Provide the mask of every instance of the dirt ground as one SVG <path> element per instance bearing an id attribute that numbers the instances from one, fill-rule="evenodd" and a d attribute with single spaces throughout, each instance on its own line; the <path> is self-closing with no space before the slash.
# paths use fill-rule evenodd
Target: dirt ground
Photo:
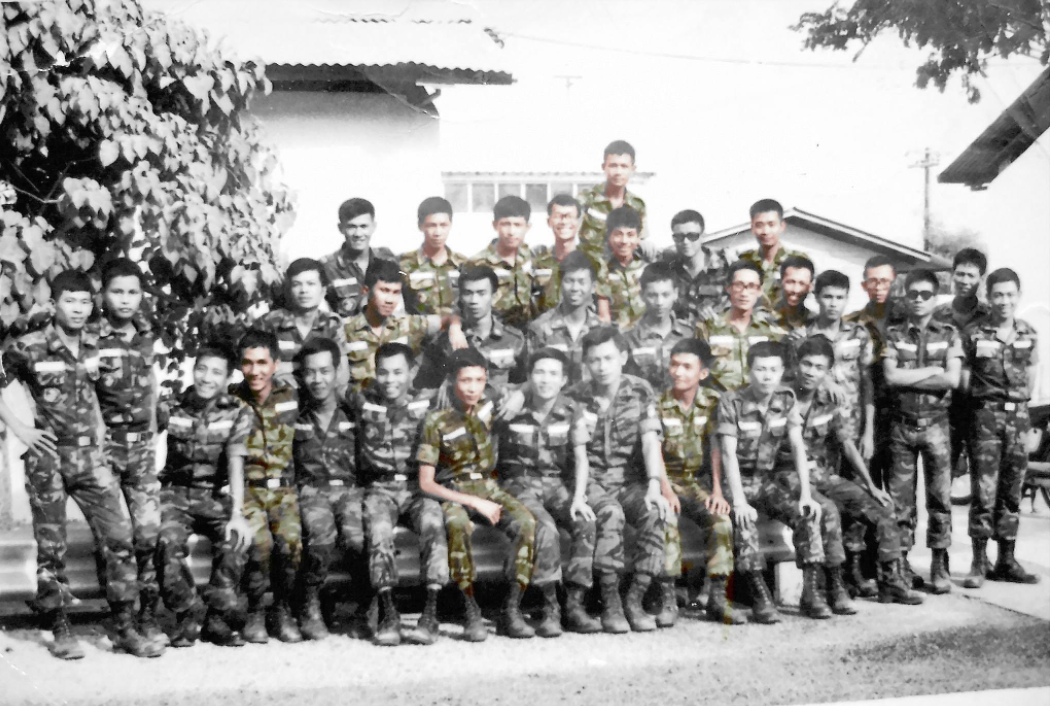
<path id="1" fill-rule="evenodd" d="M 782 625 L 729 627 L 685 619 L 676 628 L 652 634 L 620 636 L 565 636 L 556 640 L 515 641 L 493 635 L 481 645 L 456 641 L 457 624 L 443 624 L 443 639 L 431 647 L 381 648 L 340 634 L 318 643 L 221 648 L 203 644 L 146 661 L 111 652 L 100 630 L 79 618 L 76 627 L 86 646 L 86 659 L 64 664 L 49 656 L 40 633 L 27 627 L 24 620 L 8 620 L 0 636 L 0 704 L 207 704 L 225 702 L 240 704 L 448 704 L 630 703 L 691 704 L 710 699 L 725 703 L 771 704 L 834 701 L 980 689 L 1050 685 L 1050 624 L 956 594 L 927 599 L 927 606 L 918 609 L 861 602 L 858 616 L 818 622 L 787 614 Z"/>

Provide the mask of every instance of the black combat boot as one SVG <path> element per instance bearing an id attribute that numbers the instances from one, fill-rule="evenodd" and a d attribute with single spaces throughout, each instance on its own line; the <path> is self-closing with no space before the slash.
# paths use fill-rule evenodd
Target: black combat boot
<path id="1" fill-rule="evenodd" d="M 138 629 L 141 635 L 154 644 L 162 648 L 167 647 L 170 643 L 169 637 L 160 627 L 156 620 L 156 613 L 159 603 L 159 594 L 153 591 L 142 590 L 140 594 L 140 609 L 138 617 Z"/>
<path id="2" fill-rule="evenodd" d="M 708 580 L 708 599 L 705 610 L 705 616 L 707 620 L 722 623 L 726 625 L 738 625 L 747 623 L 745 615 L 733 605 L 729 595 L 729 583 L 726 576 L 711 576 Z"/>
<path id="3" fill-rule="evenodd" d="M 769 588 L 760 572 L 754 571 L 745 573 L 752 596 L 752 612 L 751 621 L 760 624 L 775 624 L 780 622 L 778 611 Z"/>
<path id="4" fill-rule="evenodd" d="M 913 571 L 908 560 L 908 555 L 906 551 L 902 552 L 901 559 L 900 573 L 905 582 L 913 589 L 918 589 L 924 586 L 924 580 Z"/>
<path id="5" fill-rule="evenodd" d="M 900 568 L 901 560 L 895 560 L 880 563 L 878 590 L 878 603 L 898 603 L 904 605 L 917 605 L 922 604 L 924 600 L 922 596 L 911 589 L 909 583 L 903 578 Z"/>
<path id="6" fill-rule="evenodd" d="M 404 641 L 411 644 L 430 645 L 437 640 L 440 625 L 437 616 L 437 600 L 440 587 L 436 586 L 428 586 L 425 606 L 421 616 L 418 621 L 415 628 L 407 633 Z"/>
<path id="7" fill-rule="evenodd" d="M 800 614 L 813 619 L 827 619 L 832 616 L 832 612 L 826 601 L 825 597 L 818 584 L 818 573 L 823 568 L 816 564 L 805 564 L 803 568 L 803 588 L 799 606 Z"/>
<path id="8" fill-rule="evenodd" d="M 383 613 L 383 617 L 375 633 L 373 640 L 374 644 L 382 646 L 398 646 L 401 640 L 400 636 L 401 620 L 396 606 L 391 588 L 384 588 L 378 593 Z"/>
<path id="9" fill-rule="evenodd" d="M 553 583 L 542 586 L 543 604 L 543 619 L 535 631 L 535 635 L 545 638 L 560 637 L 563 633 L 561 622 L 561 612 L 557 594 L 557 585 Z"/>
<path id="10" fill-rule="evenodd" d="M 498 633 L 516 639 L 527 639 L 535 636 L 535 631 L 525 621 L 520 609 L 520 604 L 524 589 L 517 581 L 511 583 L 508 589 L 500 619 L 497 625 Z"/>
<path id="11" fill-rule="evenodd" d="M 276 636 L 281 642 L 290 643 L 297 643 L 302 642 L 303 638 L 286 598 L 275 599 L 275 602 L 272 612 L 272 619 Z"/>
<path id="12" fill-rule="evenodd" d="M 247 617 L 241 635 L 247 642 L 255 644 L 266 644 L 269 638 L 266 626 L 265 611 L 261 600 L 249 599 Z"/>
<path id="13" fill-rule="evenodd" d="M 1028 584 L 1037 584 L 1040 580 L 1039 575 L 1027 573 L 1014 557 L 1015 546 L 1015 540 L 998 540 L 999 550 L 995 566 L 987 575 L 988 580 Z"/>
<path id="14" fill-rule="evenodd" d="M 176 629 L 169 646 L 176 648 L 184 648 L 194 645 L 201 633 L 201 624 L 205 614 L 205 606 L 197 598 L 186 611 L 176 613 Z"/>
<path id="15" fill-rule="evenodd" d="M 989 563 L 987 557 L 987 538 L 972 538 L 973 557 L 970 571 L 968 575 L 964 578 L 962 583 L 963 587 L 972 589 L 981 588 L 985 580 L 986 574 L 989 570 Z"/>
<path id="16" fill-rule="evenodd" d="M 75 660 L 84 658 L 83 649 L 77 640 L 73 637 L 64 608 L 59 608 L 44 614 L 42 622 L 53 634 L 54 642 L 49 646 L 49 650 L 53 656 L 65 660 Z"/>
<path id="17" fill-rule="evenodd" d="M 300 616 L 300 630 L 303 638 L 310 640 L 322 640 L 328 637 L 329 633 L 321 612 L 319 592 L 319 587 L 315 586 L 305 587 L 303 604 Z"/>
<path id="18" fill-rule="evenodd" d="M 481 642 L 485 640 L 488 634 L 480 608 L 475 600 L 473 586 L 463 590 L 465 609 L 465 621 L 463 637 L 465 641 L 472 642 Z"/>
<path id="19" fill-rule="evenodd" d="M 566 627 L 569 631 L 584 634 L 591 634 L 602 631 L 602 623 L 588 614 L 584 605 L 586 589 L 578 584 L 569 583 L 565 586 L 567 594 L 565 608 Z"/>
<path id="20" fill-rule="evenodd" d="M 231 628 L 224 614 L 213 608 L 209 608 L 206 616 L 201 634 L 201 639 L 218 646 L 231 647 L 240 647 L 245 645 L 245 641 L 237 631 Z"/>
<path id="21" fill-rule="evenodd" d="M 136 619 L 133 602 L 121 602 L 112 605 L 112 618 L 113 632 L 111 639 L 115 648 L 141 658 L 159 657 L 164 652 L 164 647 L 151 643 L 138 632 L 135 625 Z"/>
<path id="22" fill-rule="evenodd" d="M 936 595 L 942 595 L 951 592 L 951 584 L 948 565 L 948 553 L 947 549 L 936 549 L 932 549 L 931 568 L 930 573 L 931 579 L 929 591 Z"/>
<path id="23" fill-rule="evenodd" d="M 853 615 L 858 612 L 852 603 L 844 581 L 842 565 L 831 567 L 825 567 L 827 578 L 827 599 L 833 613 L 837 615 Z"/>
<path id="24" fill-rule="evenodd" d="M 624 613 L 632 631 L 639 632 L 646 632 L 656 630 L 657 626 L 654 617 L 646 612 L 643 605 L 643 598 L 651 583 L 652 577 L 645 574 L 635 573 L 633 577 L 624 600 Z"/>
<path id="25" fill-rule="evenodd" d="M 847 563 L 845 573 L 845 583 L 850 594 L 854 598 L 858 597 L 869 598 L 877 596 L 877 586 L 875 581 L 865 578 L 862 569 L 862 554 L 855 552 L 847 552 Z"/>
<path id="26" fill-rule="evenodd" d="M 661 577 L 658 581 L 660 607 L 660 611 L 655 617 L 655 622 L 658 628 L 668 628 L 672 627 L 676 624 L 679 614 L 679 610 L 674 578 L 668 577 Z"/>
<path id="27" fill-rule="evenodd" d="M 623 634 L 630 631 L 630 626 L 625 616 L 620 594 L 620 576 L 614 573 L 599 574 L 599 583 L 603 610 L 601 616 L 601 622 L 604 632 L 614 634 Z"/>

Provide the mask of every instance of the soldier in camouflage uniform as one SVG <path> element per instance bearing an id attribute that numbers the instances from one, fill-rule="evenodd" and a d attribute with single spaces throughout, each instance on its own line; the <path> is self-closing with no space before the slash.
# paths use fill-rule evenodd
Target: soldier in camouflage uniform
<path id="1" fill-rule="evenodd" d="M 640 280 L 642 298 L 645 304 L 645 315 L 624 334 L 630 355 L 627 371 L 646 380 L 656 390 L 664 390 L 670 386 L 669 362 L 671 349 L 681 340 L 694 338 L 694 328 L 687 320 L 679 318 L 673 310 L 678 298 L 675 279 L 670 266 L 661 261 L 646 266 Z"/>
<path id="2" fill-rule="evenodd" d="M 421 202 L 417 210 L 419 230 L 423 233 L 423 242 L 419 249 L 400 255 L 400 267 L 403 274 L 403 292 L 407 311 L 411 314 L 447 316 L 454 314 L 460 269 L 467 261 L 466 257 L 446 247 L 452 223 L 452 206 L 446 199 L 439 197 L 429 197 Z"/>
<path id="3" fill-rule="evenodd" d="M 394 531 L 399 522 L 407 522 L 419 538 L 420 562 L 427 595 L 424 609 L 416 627 L 403 638 L 411 644 L 431 645 L 438 637 L 437 600 L 439 591 L 449 581 L 448 547 L 441 504 L 420 492 L 416 459 L 420 428 L 430 405 L 429 397 L 411 389 L 411 372 L 414 367 L 414 354 L 407 345 L 387 342 L 376 353 L 377 378 L 364 392 L 356 394 L 351 402 L 358 429 L 358 474 L 366 489 L 365 512 L 371 582 L 380 597 L 386 615 L 375 636 L 378 644 L 395 645 L 400 643 L 400 618 L 393 600 L 393 590 L 398 584 Z"/>
<path id="4" fill-rule="evenodd" d="M 167 429 L 167 456 L 161 476 L 161 527 L 157 547 L 157 564 L 160 575 L 160 586 L 166 607 L 176 614 L 177 624 L 171 646 L 188 648 L 200 636 L 224 646 L 242 646 L 245 641 L 230 626 L 231 615 L 237 605 L 237 588 L 242 576 L 246 552 L 251 542 L 251 532 L 242 513 L 244 490 L 243 464 L 247 453 L 246 441 L 253 424 L 253 414 L 241 401 L 224 391 L 230 374 L 236 363 L 236 354 L 227 346 L 213 341 L 199 347 L 193 369 L 194 384 L 173 403 L 163 405 L 160 420 Z M 210 540 L 213 556 L 209 588 L 204 597 L 208 607 L 203 633 L 200 626 L 204 608 L 187 565 L 190 534 L 199 534 Z"/>
<path id="5" fill-rule="evenodd" d="M 530 227 L 529 220 L 532 209 L 527 202 L 519 197 L 507 196 L 500 199 L 494 206 L 493 223 L 497 236 L 489 246 L 469 259 L 466 266 L 472 268 L 489 267 L 496 273 L 498 284 L 494 294 L 492 307 L 506 325 L 524 332 L 533 317 L 533 291 L 536 286 L 534 257 L 528 246 L 524 244 L 524 238 Z"/>
<path id="6" fill-rule="evenodd" d="M 299 577 L 302 593 L 299 621 L 302 635 L 307 639 L 318 640 L 328 636 L 320 605 L 320 593 L 327 577 L 329 566 L 338 558 L 351 569 L 352 579 L 364 581 L 365 541 L 362 521 L 364 492 L 356 480 L 356 427 L 351 409 L 339 400 L 336 377 L 341 351 L 331 339 L 319 338 L 307 343 L 299 352 L 296 359 L 301 385 L 303 403 L 295 429 L 293 456 L 303 535 L 303 565 Z"/>
<path id="7" fill-rule="evenodd" d="M 751 621 L 766 624 L 779 622 L 776 606 L 762 576 L 763 558 L 759 550 L 757 523 L 758 513 L 791 526 L 797 562 L 803 569 L 803 589 L 800 612 L 816 619 L 829 618 L 831 612 L 818 585 L 817 571 L 825 560 L 820 524 L 821 507 L 811 494 L 805 447 L 802 438 L 802 421 L 793 391 L 781 385 L 785 356 L 782 344 L 769 341 L 754 344 L 748 354 L 750 384 L 722 395 L 717 407 L 716 430 L 720 443 L 721 461 L 730 489 L 735 522 L 736 568 L 750 584 L 753 601 Z M 793 466 L 776 470 L 780 449 L 785 440 L 789 440 Z"/>
<path id="8" fill-rule="evenodd" d="M 595 272 L 593 264 L 581 251 L 569 253 L 560 265 L 560 281 L 561 295 L 558 305 L 531 322 L 528 331 L 528 349 L 534 351 L 546 347 L 554 348 L 565 354 L 569 360 L 569 366 L 566 371 L 569 386 L 587 379 L 588 373 L 582 359 L 581 339 L 588 332 L 603 324 L 594 310 L 592 302 L 595 285 Z"/>
<path id="9" fill-rule="evenodd" d="M 229 390 L 253 411 L 253 427 L 246 443 L 248 453 L 245 465 L 245 490 L 244 513 L 253 537 L 243 581 L 248 600 L 248 618 L 241 635 L 250 643 L 265 643 L 268 639 L 263 602 L 266 593 L 273 585 L 273 605 L 270 628 L 282 642 L 300 642 L 302 637 L 290 607 L 302 554 L 301 523 L 294 471 L 293 450 L 296 423 L 299 417 L 298 395 L 293 387 L 275 382 L 273 378 L 278 366 L 279 348 L 276 336 L 268 331 L 250 328 L 240 341 L 239 348 L 243 381 Z"/>
<path id="10" fill-rule="evenodd" d="M 397 257 L 386 247 L 370 248 L 370 241 L 376 227 L 374 206 L 363 198 L 352 198 L 341 204 L 338 211 L 339 229 L 345 240 L 340 249 L 321 259 L 327 280 L 326 299 L 332 312 L 344 318 L 359 314 L 365 303 L 362 287 L 367 271 L 377 259 L 388 260 L 397 263 Z"/>
<path id="11" fill-rule="evenodd" d="M 773 307 L 773 312 L 781 328 L 789 332 L 804 328 L 812 315 L 806 305 L 806 300 L 811 289 L 815 272 L 813 263 L 806 257 L 792 255 L 783 259 L 780 266 L 780 295 Z"/>
<path id="12" fill-rule="evenodd" d="M 673 509 L 682 512 L 702 528 L 706 546 L 709 596 L 706 608 L 706 619 L 727 624 L 741 624 L 746 622 L 742 614 L 735 610 L 727 593 L 729 576 L 733 573 L 733 530 L 729 505 L 721 492 L 721 464 L 718 449 L 710 449 L 711 493 L 699 484 L 698 478 L 709 450 L 706 441 L 714 436 L 715 416 L 719 393 L 700 384 L 709 375 L 710 349 L 704 341 L 691 338 L 678 341 L 670 350 L 669 370 L 671 382 L 657 402 L 663 435 L 662 449 L 666 473 Z M 681 539 L 676 524 L 668 523 L 667 544 L 667 576 L 663 580 L 663 623 L 673 624 L 677 606 L 673 580 L 682 573 Z"/>
<path id="13" fill-rule="evenodd" d="M 926 506 L 928 515 L 927 544 L 932 550 L 930 590 L 936 594 L 948 593 L 951 588 L 948 565 L 948 548 L 951 544 L 950 459 L 948 413 L 952 392 L 960 383 L 962 349 L 958 333 L 953 325 L 933 320 L 932 313 L 939 284 L 936 276 L 928 270 L 918 269 L 908 273 L 905 286 L 909 316 L 905 323 L 887 326 L 884 365 L 885 378 L 893 403 L 889 434 L 890 465 L 887 487 L 895 505 L 901 530 L 904 570 L 911 577 L 907 554 L 913 545 L 917 514 L 915 497 L 917 457 L 922 454 L 926 491 Z"/>
<path id="14" fill-rule="evenodd" d="M 623 372 L 628 356 L 626 345 L 621 334 L 611 325 L 590 331 L 583 339 L 584 359 L 592 378 L 569 389 L 568 396 L 580 405 L 590 438 L 587 449 L 591 478 L 587 494 L 588 503 L 598 518 L 594 567 L 598 574 L 603 604 L 602 625 L 607 633 L 656 630 L 655 619 L 643 609 L 642 599 L 655 577 L 661 577 L 665 570 L 665 524 L 675 521 L 667 501 L 661 494 L 663 471 L 660 444 L 660 423 L 651 386 L 643 380 Z M 622 605 L 619 591 L 620 575 L 625 569 L 623 526 L 626 521 L 636 530 L 634 551 L 630 561 L 631 583 Z"/>
<path id="15" fill-rule="evenodd" d="M 139 631 L 146 638 L 162 646 L 168 645 L 167 637 L 156 623 L 155 613 L 160 596 L 154 560 L 160 523 L 159 490 L 153 441 L 156 380 L 153 371 L 154 337 L 149 325 L 141 316 L 140 309 L 143 295 L 141 270 L 130 260 L 122 258 L 107 263 L 102 275 L 104 312 L 98 329 L 99 373 L 96 389 L 103 421 L 106 426 L 105 455 L 119 481 L 130 514 L 139 581 Z M 97 556 L 99 566 L 105 567 L 104 558 Z"/>
<path id="16" fill-rule="evenodd" d="M 727 275 L 730 309 L 709 320 L 699 322 L 696 328 L 696 337 L 707 341 L 711 349 L 713 360 L 712 370 L 715 388 L 728 391 L 738 389 L 747 383 L 749 373 L 747 364 L 749 348 L 759 342 L 780 341 L 786 334 L 766 311 L 755 309 L 755 304 L 761 293 L 763 276 L 758 266 L 750 262 L 738 261 L 729 266 Z"/>
<path id="17" fill-rule="evenodd" d="M 607 219 L 608 233 L 608 242 L 611 255 L 606 261 L 610 300 L 610 311 L 611 321 L 623 332 L 632 327 L 644 315 L 645 307 L 641 292 L 640 279 L 646 263 L 637 251 L 640 243 L 641 215 L 627 206 L 612 211 Z"/>
<path id="18" fill-rule="evenodd" d="M 118 483 L 102 455 L 98 433 L 100 428 L 95 387 L 100 374 L 97 337 L 83 329 L 92 309 L 92 284 L 87 274 L 77 271 L 64 271 L 50 283 L 56 316 L 43 330 L 26 334 L 5 345 L 0 368 L 0 389 L 16 380 L 22 383 L 36 408 L 33 426 L 20 419 L 0 399 L 0 419 L 28 449 L 24 455 L 26 486 L 32 510 L 33 530 L 37 548 L 37 594 L 32 606 L 55 636 L 50 652 L 61 659 L 81 659 L 84 653 L 71 633 L 64 608 L 73 600 L 65 573 L 67 499 L 71 496 L 83 512 L 101 549 L 106 571 L 105 593 L 114 617 L 115 646 L 139 657 L 158 656 L 163 647 L 140 636 L 135 625 L 134 606 L 138 593 L 131 527 L 121 509 Z"/>
<path id="19" fill-rule="evenodd" d="M 556 582 L 563 580 L 559 526 L 566 528 L 571 535 L 570 556 L 564 582 L 567 591 L 566 622 L 571 631 L 585 633 L 600 632 L 601 624 L 586 613 L 583 596 L 592 586 L 596 527 L 594 511 L 585 502 L 589 471 L 586 446 L 590 439 L 579 405 L 560 394 L 567 381 L 568 357 L 556 348 L 541 348 L 530 357 L 528 389 L 523 410 L 498 426 L 499 451 L 498 473 L 501 486 L 523 504 L 536 518 L 536 574 L 552 578 L 546 584 L 533 580 L 544 594 L 543 620 L 536 630 L 540 637 L 558 637 L 562 632 Z M 553 566 L 538 566 L 543 561 L 553 561 Z"/>
<path id="20" fill-rule="evenodd" d="M 987 317 L 969 325 L 962 335 L 966 367 L 963 374 L 963 389 L 969 391 L 972 411 L 972 436 L 970 440 L 972 497 L 969 524 L 974 556 L 971 570 L 963 585 L 970 588 L 980 587 L 986 574 L 989 579 L 1021 583 L 1037 583 L 1040 576 L 1026 572 L 1014 557 L 1022 486 L 1027 470 L 1028 457 L 1025 442 L 1030 426 L 1028 403 L 1035 385 L 1038 362 L 1038 340 L 1035 328 L 1014 316 L 1020 294 L 1020 280 L 1014 271 L 1000 268 L 989 275 L 986 283 L 990 312 Z M 999 542 L 996 565 L 989 571 L 986 547 L 989 537 Z"/>
<path id="21" fill-rule="evenodd" d="M 520 608 L 521 597 L 534 575 L 534 554 L 536 546 L 536 521 L 526 507 L 499 486 L 494 479 L 495 453 L 489 431 L 493 420 L 493 404 L 484 400 L 487 362 L 476 349 L 467 349 L 453 353 L 447 363 L 448 376 L 454 392 L 452 407 L 427 413 L 417 454 L 421 492 L 441 501 L 448 529 L 451 578 L 458 584 L 465 597 L 467 620 L 464 636 L 469 642 L 483 641 L 488 635 L 473 593 L 476 571 L 473 561 L 471 543 L 473 519 L 482 519 L 503 532 L 511 540 L 511 550 L 506 557 L 505 572 L 508 589 L 499 625 L 499 630 L 511 638 L 532 638 L 536 632 L 524 621 Z M 554 564 L 546 558 L 536 564 L 535 579 L 543 584 L 555 577 L 539 573 Z"/>
<path id="22" fill-rule="evenodd" d="M 643 239 L 648 235 L 645 226 L 646 204 L 641 198 L 627 190 L 628 181 L 635 171 L 635 150 L 627 141 L 617 140 L 606 146 L 603 157 L 602 169 L 606 177 L 605 182 L 579 194 L 577 199 L 582 209 L 582 221 L 579 234 L 582 250 L 593 260 L 598 262 L 607 260 L 608 252 L 606 245 L 607 221 L 610 214 L 617 208 L 628 207 L 640 214 L 639 236 Z M 655 248 L 649 248 L 647 244 L 643 249 L 649 259 L 656 255 Z"/>
<path id="23" fill-rule="evenodd" d="M 783 219 L 783 208 L 780 203 L 772 199 L 762 199 L 752 205 L 750 209 L 751 230 L 759 247 L 741 252 L 737 257 L 758 267 L 763 275 L 763 296 L 761 302 L 762 308 L 771 309 L 779 301 L 781 292 L 781 266 L 786 258 L 793 256 L 809 259 L 805 252 L 787 249 L 780 240 L 788 225 Z"/>
<path id="24" fill-rule="evenodd" d="M 724 251 L 713 253 L 700 241 L 705 229 L 703 216 L 695 210 L 684 210 L 672 217 L 671 226 L 674 248 L 663 252 L 662 260 L 669 263 L 676 281 L 678 299 L 674 307 L 675 315 L 693 325 L 704 319 L 709 319 L 729 306 L 726 289 L 728 264 Z"/>

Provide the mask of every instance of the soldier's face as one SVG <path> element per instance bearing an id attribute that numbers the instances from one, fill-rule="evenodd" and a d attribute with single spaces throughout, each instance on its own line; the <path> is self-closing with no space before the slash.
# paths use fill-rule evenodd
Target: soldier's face
<path id="1" fill-rule="evenodd" d="M 916 281 L 909 286 L 906 292 L 906 298 L 908 310 L 911 316 L 918 318 L 924 317 L 931 314 L 936 305 L 936 290 L 930 282 L 920 281 Z"/>
<path id="2" fill-rule="evenodd" d="M 781 218 L 776 211 L 757 213 L 751 220 L 751 231 L 760 245 L 768 248 L 778 244 L 781 236 L 787 225 Z"/>
<path id="3" fill-rule="evenodd" d="M 707 377 L 709 370 L 703 364 L 699 356 L 686 353 L 681 353 L 670 356 L 670 373 L 673 384 L 673 389 L 677 392 L 686 392 L 696 388 L 702 380 Z"/>
<path id="4" fill-rule="evenodd" d="M 261 348 L 249 348 L 242 352 L 241 371 L 250 389 L 254 392 L 261 392 L 270 388 L 273 376 L 278 368 L 278 362 L 274 360 L 269 349 L 265 347 Z"/>
<path id="5" fill-rule="evenodd" d="M 410 367 L 403 354 L 381 359 L 378 363 L 376 370 L 376 382 L 385 400 L 391 402 L 400 399 L 408 389 L 411 381 Z"/>
<path id="6" fill-rule="evenodd" d="M 387 282 L 379 279 L 370 290 L 367 289 L 370 302 L 374 307 L 377 313 L 384 318 L 394 314 L 400 302 L 402 289 L 402 282 Z"/>
<path id="7" fill-rule="evenodd" d="M 557 241 L 572 241 L 576 239 L 580 224 L 580 215 L 576 206 L 555 204 L 550 207 L 550 213 L 547 222 Z"/>
<path id="8" fill-rule="evenodd" d="M 363 252 L 369 247 L 370 239 L 375 230 L 376 224 L 372 216 L 368 214 L 362 214 L 352 219 L 340 223 L 339 228 L 344 237 L 347 248 L 353 253 L 357 254 Z"/>
<path id="9" fill-rule="evenodd" d="M 108 313 L 117 320 L 124 321 L 132 319 L 138 311 L 143 297 L 142 288 L 138 277 L 132 276 L 113 277 L 106 287 L 103 293 L 104 302 Z"/>
<path id="10" fill-rule="evenodd" d="M 896 273 L 892 266 L 888 265 L 884 265 L 867 269 L 865 273 L 865 278 L 862 286 L 868 294 L 870 301 L 879 304 L 885 303 L 888 298 L 893 283 L 896 278 Z"/>
<path id="11" fill-rule="evenodd" d="M 613 230 L 608 236 L 608 243 L 613 254 L 618 260 L 627 261 L 633 258 L 635 252 L 640 244 L 640 236 L 637 229 L 624 227 L 620 227 Z"/>
<path id="12" fill-rule="evenodd" d="M 679 296 L 673 280 L 652 281 L 646 285 L 642 293 L 642 298 L 645 303 L 647 312 L 662 320 L 670 315 L 673 307 Z"/>
<path id="13" fill-rule="evenodd" d="M 561 285 L 561 297 L 569 307 L 575 308 L 592 301 L 595 285 L 594 281 L 589 271 L 583 270 L 577 270 L 562 276 Z"/>
<path id="14" fill-rule="evenodd" d="M 605 156 L 602 168 L 605 175 L 607 184 L 611 185 L 618 188 L 625 187 L 635 170 L 635 166 L 633 158 L 628 154 L 618 155 L 609 154 Z"/>
<path id="15" fill-rule="evenodd" d="M 751 311 L 762 292 L 761 279 L 758 273 L 750 269 L 743 269 L 735 272 L 733 276 L 733 280 L 727 287 L 732 308 L 742 311 Z"/>
<path id="16" fill-rule="evenodd" d="M 1000 319 L 1008 319 L 1014 316 L 1018 303 L 1020 292 L 1019 288 L 1015 282 L 1008 281 L 1006 282 L 999 282 L 992 286 L 988 294 L 988 301 L 995 315 Z"/>
<path id="17" fill-rule="evenodd" d="M 806 268 L 798 268 L 788 267 L 785 271 L 782 277 L 781 284 L 785 301 L 789 306 L 794 307 L 798 306 L 810 292 L 812 284 L 812 273 Z"/>
<path id="18" fill-rule="evenodd" d="M 195 362 L 193 370 L 194 392 L 201 400 L 210 400 L 220 393 L 226 385 L 229 376 L 228 363 L 224 358 L 213 356 L 199 357 Z"/>
<path id="19" fill-rule="evenodd" d="M 82 291 L 63 291 L 55 302 L 56 312 L 55 311 L 56 322 L 65 329 L 71 331 L 76 331 L 83 328 L 93 308 L 93 300 L 90 292 Z"/>
<path id="20" fill-rule="evenodd" d="M 487 278 L 479 280 L 465 282 L 460 284 L 460 304 L 463 315 L 470 323 L 475 323 L 487 317 L 491 312 L 493 295 L 491 282 Z"/>
<path id="21" fill-rule="evenodd" d="M 506 217 L 493 221 L 493 226 L 497 233 L 498 240 L 503 249 L 508 252 L 515 250 L 520 247 L 530 226 L 528 220 L 522 217 Z"/>
<path id="22" fill-rule="evenodd" d="M 672 227 L 672 236 L 677 254 L 681 257 L 687 259 L 693 258 L 702 248 L 701 238 L 704 229 L 698 222 L 679 223 Z"/>
<path id="23" fill-rule="evenodd" d="M 336 361 L 333 360 L 330 352 L 326 351 L 312 355 L 307 356 L 303 363 L 300 373 L 304 388 L 315 401 L 326 400 L 336 392 Z"/>
<path id="24" fill-rule="evenodd" d="M 981 274 L 979 269 L 975 264 L 964 263 L 957 266 L 953 271 L 952 276 L 952 280 L 954 292 L 957 296 L 965 298 L 975 296 L 981 280 Z"/>
<path id="25" fill-rule="evenodd" d="M 434 213 L 426 216 L 419 227 L 424 237 L 424 240 L 428 250 L 435 251 L 441 250 L 445 245 L 449 236 L 452 223 L 451 215 L 446 213 Z"/>
<path id="26" fill-rule="evenodd" d="M 824 287 L 817 296 L 817 300 L 822 316 L 828 320 L 839 320 L 845 313 L 846 304 L 848 295 L 848 290 L 836 287 Z"/>
<path id="27" fill-rule="evenodd" d="M 477 405 L 483 396 L 487 380 L 487 374 L 484 368 L 476 366 L 463 368 L 458 371 L 454 388 L 457 398 L 466 406 L 471 407 Z"/>
<path id="28" fill-rule="evenodd" d="M 535 397 L 542 401 L 547 401 L 555 398 L 563 387 L 566 381 L 565 373 L 561 361 L 550 358 L 545 358 L 536 362 L 529 376 L 530 389 Z"/>
<path id="29" fill-rule="evenodd" d="M 594 381 L 603 386 L 607 386 L 619 381 L 624 366 L 627 362 L 628 356 L 627 351 L 621 351 L 617 346 L 615 341 L 608 341 L 599 345 L 591 347 L 586 354 L 585 363 Z"/>
<path id="30" fill-rule="evenodd" d="M 750 368 L 750 383 L 764 394 L 770 394 L 779 386 L 784 372 L 784 363 L 780 357 L 761 357 L 755 359 Z"/>
<path id="31" fill-rule="evenodd" d="M 324 289 L 320 272 L 313 270 L 299 273 L 289 281 L 289 290 L 292 302 L 301 310 L 310 311 L 319 307 L 324 295 Z"/>
<path id="32" fill-rule="evenodd" d="M 825 355 L 809 355 L 804 357 L 800 360 L 798 365 L 799 373 L 799 379 L 802 389 L 807 391 L 811 391 L 817 388 L 825 378 L 831 366 L 831 363 Z"/>

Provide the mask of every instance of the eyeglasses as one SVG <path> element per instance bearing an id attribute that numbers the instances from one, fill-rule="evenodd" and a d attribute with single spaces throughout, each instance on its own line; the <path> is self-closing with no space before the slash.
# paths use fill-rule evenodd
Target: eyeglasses
<path id="1" fill-rule="evenodd" d="M 906 298 L 911 301 L 916 301 L 920 300 L 924 301 L 928 301 L 934 296 L 934 292 L 930 290 L 909 290 L 906 294 Z"/>
<path id="2" fill-rule="evenodd" d="M 749 283 L 735 282 L 729 285 L 729 289 L 735 293 L 748 292 L 757 292 L 761 290 L 761 285 L 756 283 Z"/>
<path id="3" fill-rule="evenodd" d="M 865 281 L 869 287 L 878 288 L 889 288 L 892 284 L 893 280 L 889 279 L 880 279 L 872 278 Z"/>
<path id="4" fill-rule="evenodd" d="M 689 232 L 687 233 L 673 233 L 672 237 L 675 241 L 679 242 L 683 241 L 687 239 L 691 242 L 695 242 L 699 240 L 703 233 L 697 232 Z"/>

